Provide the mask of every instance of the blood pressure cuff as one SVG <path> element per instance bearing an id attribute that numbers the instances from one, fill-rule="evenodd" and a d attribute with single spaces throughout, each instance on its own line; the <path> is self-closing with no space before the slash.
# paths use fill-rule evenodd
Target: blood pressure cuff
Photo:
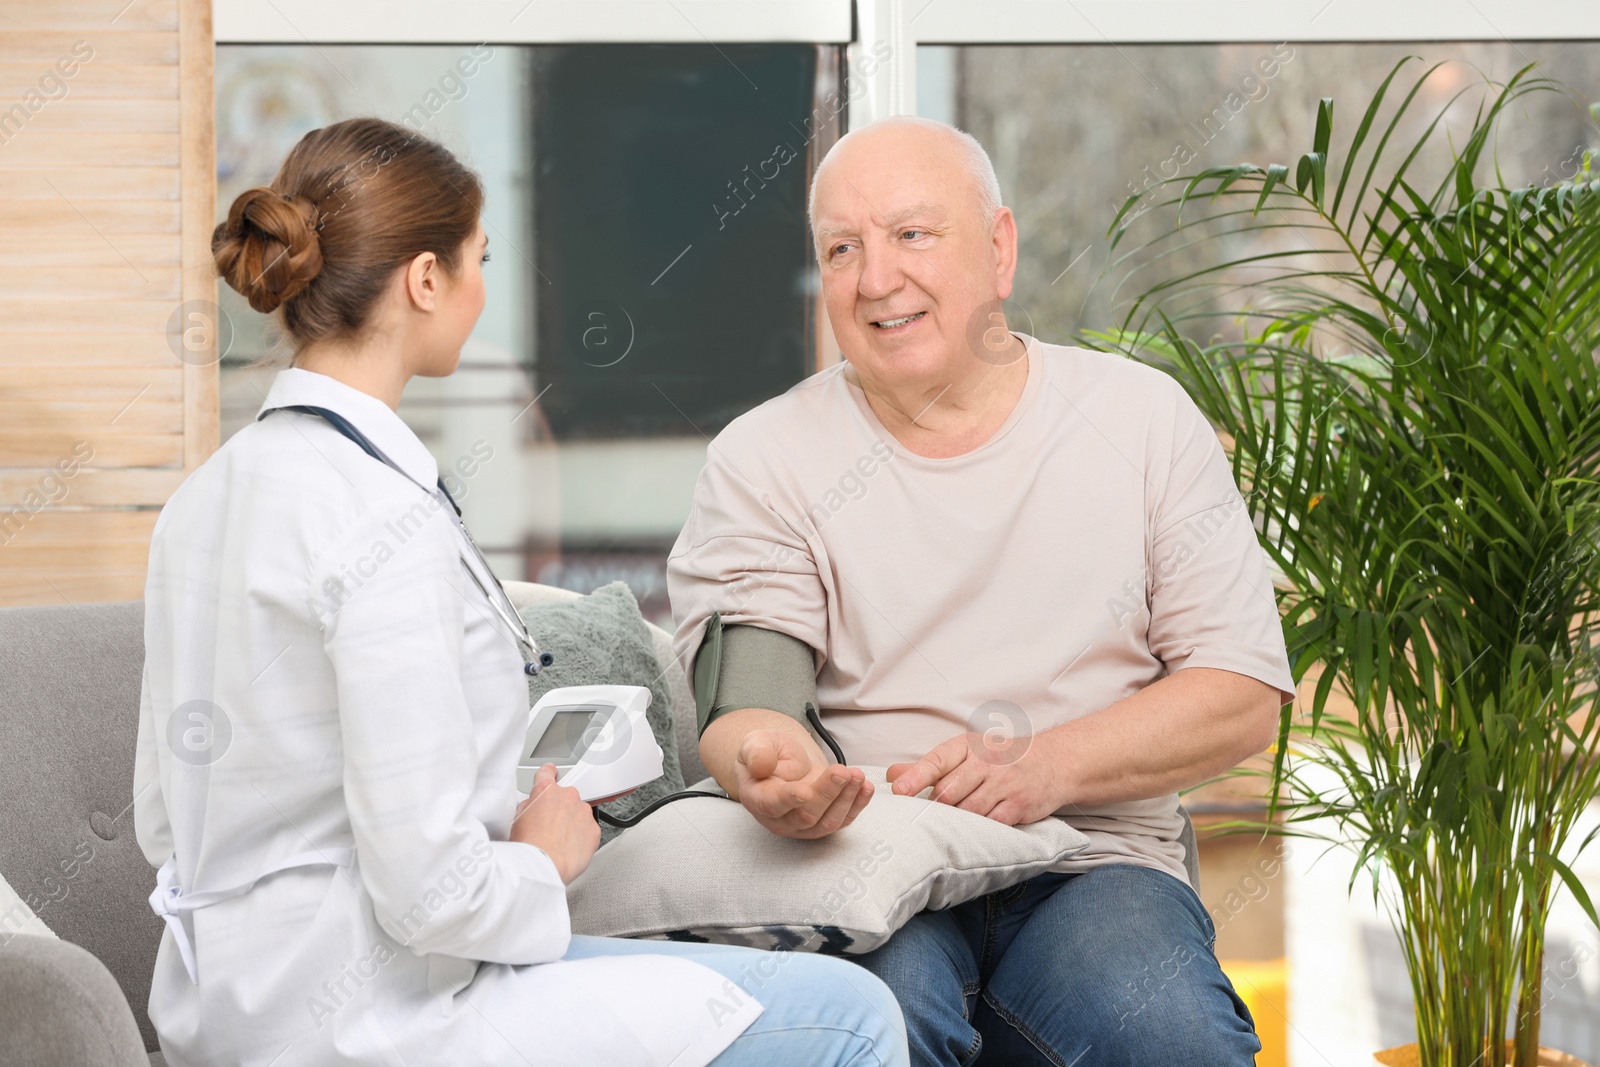
<path id="1" fill-rule="evenodd" d="M 816 702 L 815 663 L 812 649 L 807 643 L 780 632 L 752 625 L 723 625 L 719 612 L 710 615 L 695 663 L 694 680 L 698 734 L 703 734 L 709 723 L 722 713 L 745 708 L 770 709 L 789 716 L 801 723 L 825 751 L 824 743 L 806 717 L 804 704 Z"/>

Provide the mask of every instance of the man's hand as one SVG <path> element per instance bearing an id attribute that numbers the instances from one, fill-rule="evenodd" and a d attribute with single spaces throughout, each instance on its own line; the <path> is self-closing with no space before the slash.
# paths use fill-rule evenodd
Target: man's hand
<path id="1" fill-rule="evenodd" d="M 861 769 L 828 764 L 809 741 L 786 729 L 755 729 L 746 734 L 738 748 L 732 769 L 736 787 L 732 792 L 762 825 L 777 835 L 797 839 L 818 839 L 849 825 L 869 801 L 874 788 Z"/>
<path id="2" fill-rule="evenodd" d="M 1060 768 L 1052 765 L 1048 733 L 990 741 L 981 733 L 965 733 L 943 742 L 918 761 L 888 766 L 886 776 L 896 795 L 913 796 L 932 786 L 932 799 L 1014 826 L 1040 821 L 1061 807 L 1065 800 L 1060 788 Z"/>
<path id="3" fill-rule="evenodd" d="M 1013 826 L 1036 821 L 1070 804 L 1081 809 L 1165 796 L 1213 778 L 1274 742 L 1282 695 L 1275 687 L 1246 675 L 1217 668 L 1182 668 L 1100 710 L 1028 736 L 1001 739 L 993 729 L 986 745 L 984 735 L 969 732 L 944 742 L 915 763 L 892 765 L 885 774 L 897 795 L 913 795 L 933 786 L 935 799 Z"/>

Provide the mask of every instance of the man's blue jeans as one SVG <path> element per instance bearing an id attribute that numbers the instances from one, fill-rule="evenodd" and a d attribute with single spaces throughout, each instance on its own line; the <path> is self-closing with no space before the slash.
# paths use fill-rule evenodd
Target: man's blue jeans
<path id="1" fill-rule="evenodd" d="M 1250 1014 L 1215 960 L 1213 923 L 1193 890 L 1170 874 L 1147 868 L 1114 864 L 1073 875 L 1047 874 L 945 911 L 920 913 L 876 951 L 853 959 L 880 977 L 895 993 L 904 1013 L 913 1067 L 968 1067 L 975 1064 L 1092 1067 L 1171 1065 L 1221 1067 L 1252 1064 L 1260 1048 Z"/>

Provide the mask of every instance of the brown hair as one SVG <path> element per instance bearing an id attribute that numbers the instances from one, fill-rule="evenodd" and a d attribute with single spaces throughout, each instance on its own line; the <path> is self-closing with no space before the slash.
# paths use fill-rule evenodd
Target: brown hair
<path id="1" fill-rule="evenodd" d="M 484 198 L 481 180 L 440 144 L 402 126 L 376 118 L 352 118 L 308 133 L 292 149 L 270 186 L 253 187 L 238 195 L 211 239 L 218 274 L 259 313 L 282 311 L 282 326 L 298 347 L 319 340 L 346 340 L 360 337 L 380 293 L 396 269 L 421 252 L 433 252 L 451 277 L 460 269 L 462 245 L 475 233 Z"/>

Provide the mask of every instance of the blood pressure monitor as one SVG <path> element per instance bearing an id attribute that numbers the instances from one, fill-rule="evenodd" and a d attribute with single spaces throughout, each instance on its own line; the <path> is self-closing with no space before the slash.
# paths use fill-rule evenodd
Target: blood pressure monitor
<path id="1" fill-rule="evenodd" d="M 557 767 L 559 784 L 577 789 L 582 800 L 591 803 L 621 795 L 658 778 L 663 772 L 663 753 L 645 717 L 652 697 L 647 687 L 615 685 L 561 687 L 548 692 L 531 708 L 528 728 L 517 767 L 517 786 L 520 793 L 530 794 L 537 769 L 549 762 Z"/>

